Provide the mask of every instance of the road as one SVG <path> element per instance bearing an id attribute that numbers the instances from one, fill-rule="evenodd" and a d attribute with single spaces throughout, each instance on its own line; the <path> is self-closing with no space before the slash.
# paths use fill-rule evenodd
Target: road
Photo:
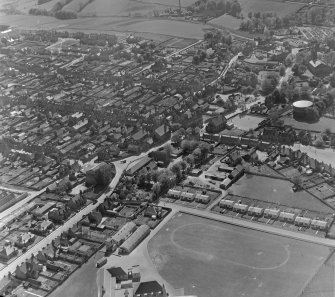
<path id="1" fill-rule="evenodd" d="M 226 66 L 221 72 L 219 76 L 210 83 L 209 84 L 209 85 L 213 85 L 219 80 L 226 75 L 227 72 L 230 68 L 237 60 L 241 54 L 241 52 L 239 53 L 232 58 Z"/>
<path id="2" fill-rule="evenodd" d="M 110 190 L 103 194 L 98 198 L 98 203 L 89 205 L 71 218 L 43 239 L 38 243 L 29 249 L 27 252 L 16 259 L 7 266 L 3 268 L 0 272 L 0 280 L 10 272 L 13 273 L 15 270 L 17 265 L 19 265 L 28 259 L 34 254 L 35 255 L 46 246 L 52 242 L 56 238 L 80 221 L 84 215 L 87 215 L 91 212 L 96 209 L 97 205 L 103 202 L 105 198 L 112 194 L 115 187 L 118 183 L 124 172 L 130 164 L 142 158 L 152 151 L 158 148 L 170 143 L 170 140 L 156 147 L 151 148 L 150 150 L 141 154 L 137 156 L 132 156 L 122 160 L 114 162 L 116 170 L 115 176 L 109 186 Z M 18 203 L 13 207 L 6 211 L 6 215 L 13 211 L 24 204 L 28 202 L 38 195 L 42 193 L 45 189 L 37 192 L 25 199 Z M 2 212 L 0 218 L 3 217 L 5 212 Z M 127 161 L 124 163 L 120 161 Z"/>

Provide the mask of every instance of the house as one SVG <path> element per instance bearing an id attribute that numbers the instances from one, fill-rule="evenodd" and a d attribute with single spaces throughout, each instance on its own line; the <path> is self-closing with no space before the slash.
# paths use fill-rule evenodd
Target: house
<path id="1" fill-rule="evenodd" d="M 6 262 L 17 255 L 18 252 L 16 248 L 11 245 L 4 245 L 0 251 L 0 260 Z"/>
<path id="2" fill-rule="evenodd" d="M 20 247 L 18 248 L 23 248 L 28 246 L 35 241 L 36 236 L 33 234 L 29 232 L 28 233 L 20 234 L 15 242 L 15 246 Z"/>
<path id="3" fill-rule="evenodd" d="M 311 227 L 314 229 L 316 229 L 324 231 L 328 230 L 329 224 L 327 221 L 318 219 L 313 219 L 311 222 Z"/>
<path id="4" fill-rule="evenodd" d="M 311 225 L 311 221 L 313 221 L 309 218 L 300 216 L 297 216 L 294 221 L 295 225 L 305 227 L 309 227 Z"/>
<path id="5" fill-rule="evenodd" d="M 248 210 L 248 214 L 252 216 L 262 217 L 260 216 L 262 216 L 264 212 L 264 208 L 254 206 L 250 206 Z"/>
<path id="6" fill-rule="evenodd" d="M 196 194 L 195 199 L 196 202 L 204 204 L 208 204 L 210 201 L 210 197 L 207 195 L 200 194 Z"/>
<path id="7" fill-rule="evenodd" d="M 15 271 L 15 277 L 21 280 L 25 280 L 29 278 L 36 279 L 37 279 L 40 273 L 43 269 L 43 265 L 38 263 L 38 262 L 36 258 L 32 258 L 24 262 L 19 266 L 18 265 Z"/>
<path id="8" fill-rule="evenodd" d="M 33 217 L 38 218 L 42 217 L 45 214 L 51 209 L 54 207 L 55 207 L 56 203 L 54 202 L 49 202 L 47 203 L 41 207 L 37 208 L 33 211 Z"/>
<path id="9" fill-rule="evenodd" d="M 170 198 L 179 199 L 181 194 L 181 191 L 176 190 L 172 189 L 171 188 L 168 192 L 168 197 Z"/>
<path id="10" fill-rule="evenodd" d="M 248 210 L 249 206 L 247 204 L 239 203 L 235 203 L 233 206 L 233 211 L 241 213 L 246 213 Z"/>
<path id="11" fill-rule="evenodd" d="M 227 199 L 221 199 L 220 203 L 219 201 L 219 206 L 222 208 L 232 209 L 235 203 L 235 201 Z"/>
<path id="12" fill-rule="evenodd" d="M 264 216 L 265 218 L 276 219 L 278 218 L 280 213 L 280 209 L 272 208 L 266 208 L 264 211 Z"/>
<path id="13" fill-rule="evenodd" d="M 221 188 L 225 190 L 229 188 L 233 182 L 228 176 L 227 179 L 226 177 L 220 185 L 220 189 Z"/>
<path id="14" fill-rule="evenodd" d="M 162 214 L 161 207 L 160 209 L 157 205 L 156 207 L 153 205 L 148 205 L 145 210 L 144 213 L 144 217 L 154 218 L 152 219 L 160 218 Z"/>
<path id="15" fill-rule="evenodd" d="M 180 195 L 180 199 L 184 201 L 188 201 L 190 202 L 194 201 L 195 197 L 195 194 L 193 193 L 186 192 L 182 192 Z"/>
<path id="16" fill-rule="evenodd" d="M 286 212 L 282 211 L 279 215 L 279 220 L 280 220 L 285 222 L 294 223 L 295 219 L 297 215 L 297 214 L 289 212 Z"/>
<path id="17" fill-rule="evenodd" d="M 227 120 L 224 115 L 220 115 L 211 119 L 210 119 L 206 127 L 206 132 L 214 134 L 219 132 L 225 129 L 226 128 Z"/>
<path id="18" fill-rule="evenodd" d="M 164 285 L 162 286 L 156 281 L 148 281 L 146 282 L 141 282 L 139 286 L 135 292 L 135 293 L 134 297 L 167 297 L 167 294 Z"/>
<path id="19" fill-rule="evenodd" d="M 162 124 L 162 125 L 155 129 L 154 132 L 154 137 L 160 142 L 162 142 L 169 139 L 171 135 L 170 127 L 168 125 L 164 124 Z"/>

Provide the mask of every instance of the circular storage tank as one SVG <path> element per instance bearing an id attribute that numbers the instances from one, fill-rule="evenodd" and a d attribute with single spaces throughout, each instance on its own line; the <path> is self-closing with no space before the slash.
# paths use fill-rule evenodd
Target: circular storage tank
<path id="1" fill-rule="evenodd" d="M 306 115 L 306 112 L 308 109 L 313 107 L 313 102 L 308 100 L 300 100 L 293 103 L 293 117 L 296 119 L 305 119 Z"/>

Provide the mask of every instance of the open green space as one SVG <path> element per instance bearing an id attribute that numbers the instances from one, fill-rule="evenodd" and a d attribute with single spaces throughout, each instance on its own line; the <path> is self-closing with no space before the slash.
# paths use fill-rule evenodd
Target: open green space
<path id="1" fill-rule="evenodd" d="M 323 212 L 333 212 L 333 210 L 305 191 L 293 192 L 292 188 L 293 184 L 290 182 L 285 180 L 266 177 L 248 174 L 245 174 L 242 178 L 235 183 L 230 189 L 235 195 L 237 195 L 266 201 L 297 208 L 306 209 Z"/>
<path id="2" fill-rule="evenodd" d="M 291 126 L 296 129 L 303 130 L 319 132 L 323 132 L 327 128 L 331 129 L 334 134 L 335 130 L 335 120 L 329 118 L 321 117 L 319 121 L 315 123 L 311 123 L 301 122 L 297 121 L 291 117 L 287 117 L 283 118 L 285 126 L 286 125 Z"/>
<path id="3" fill-rule="evenodd" d="M 264 118 L 254 116 L 246 115 L 238 115 L 236 116 L 230 120 L 234 125 L 235 127 L 239 129 L 248 131 L 249 129 L 253 129 L 257 128 L 258 124 L 264 120 Z"/>
<path id="4" fill-rule="evenodd" d="M 96 263 L 102 256 L 102 254 L 98 252 L 89 259 L 89 261 L 76 271 L 60 286 L 49 295 L 49 297 L 58 297 L 62 296 L 81 297 L 89 297 L 98 296 L 97 279 L 96 281 L 97 275 L 97 268 L 95 267 Z"/>
<path id="5" fill-rule="evenodd" d="M 323 263 L 329 253 L 329 248 L 299 241 L 227 224 L 212 220 L 186 214 L 178 213 L 149 241 L 148 248 L 149 254 L 159 273 L 167 282 L 176 288 L 184 288 L 185 294 L 210 297 L 225 296 L 270 296 L 274 297 L 297 296 Z"/>

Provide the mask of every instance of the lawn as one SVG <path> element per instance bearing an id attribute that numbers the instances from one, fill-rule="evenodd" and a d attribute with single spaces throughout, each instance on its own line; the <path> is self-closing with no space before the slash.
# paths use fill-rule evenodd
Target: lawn
<path id="1" fill-rule="evenodd" d="M 311 123 L 301 122 L 297 121 L 291 117 L 286 117 L 284 118 L 283 118 L 285 126 L 286 125 L 291 126 L 296 129 L 303 130 L 313 131 L 318 132 L 322 132 L 326 129 L 329 128 L 334 130 L 331 132 L 335 132 L 335 120 L 333 119 L 321 117 L 319 121 L 315 123 Z"/>
<path id="2" fill-rule="evenodd" d="M 254 175 L 246 174 L 229 189 L 233 194 L 266 201 L 297 208 L 306 209 L 323 212 L 333 212 L 333 210 L 328 207 L 307 192 L 303 191 L 293 192 L 292 189 L 293 184 L 289 181 Z"/>
<path id="3" fill-rule="evenodd" d="M 245 116 L 237 115 L 228 121 L 233 123 L 235 127 L 239 129 L 248 131 L 250 129 L 254 129 L 258 127 L 259 123 L 263 121 L 264 119 L 264 118 L 246 115 Z"/>
<path id="4" fill-rule="evenodd" d="M 148 246 L 149 254 L 159 273 L 166 281 L 177 289 L 183 287 L 186 295 L 191 295 L 211 297 L 224 296 L 270 296 L 274 297 L 297 296 L 304 287 L 306 283 L 317 271 L 329 253 L 329 248 L 260 232 L 186 214 L 179 213 L 166 224 L 149 242 Z"/>

